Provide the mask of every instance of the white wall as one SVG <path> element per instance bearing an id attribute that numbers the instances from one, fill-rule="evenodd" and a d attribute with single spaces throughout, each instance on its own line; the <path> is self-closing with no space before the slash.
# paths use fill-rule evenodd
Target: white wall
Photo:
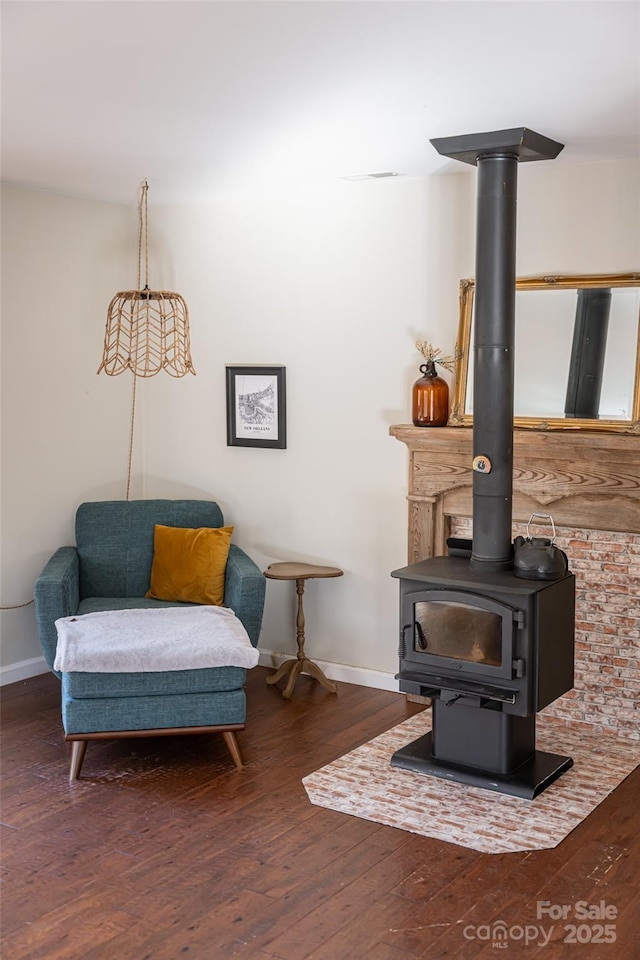
<path id="1" fill-rule="evenodd" d="M 517 273 L 520 277 L 561 274 L 597 274 L 640 271 L 640 162 L 573 164 L 546 162 L 522 164 L 519 168 L 517 252 Z M 550 305 L 566 294 L 551 291 L 519 294 L 528 299 L 529 315 L 525 320 L 522 301 L 517 304 L 516 343 L 516 410 L 522 415 L 542 417 L 563 415 L 567 374 L 573 334 L 573 319 L 570 290 L 561 302 L 565 323 L 558 326 L 559 308 L 554 315 Z M 610 410 L 629 409 L 633 386 L 632 364 L 619 359 L 617 368 L 624 375 L 614 383 L 604 384 L 602 401 Z M 633 334 L 613 309 L 607 351 L 607 365 L 615 360 L 616 352 L 634 345 L 637 339 L 637 318 L 633 322 Z M 472 385 L 467 383 L 467 411 L 471 412 Z M 613 339 L 613 330 L 620 334 L 618 344 Z"/>
<path id="2" fill-rule="evenodd" d="M 468 205 L 455 202 L 460 186 L 453 177 L 439 180 L 402 179 L 336 183 L 323 189 L 230 197 L 208 207 L 155 211 L 154 222 L 173 243 L 175 282 L 189 303 L 196 378 L 176 383 L 159 377 L 145 385 L 146 495 L 212 496 L 220 502 L 228 520 L 236 525 L 235 539 L 264 567 L 271 561 L 293 559 L 342 567 L 343 579 L 308 583 L 304 597 L 309 654 L 323 661 L 390 673 L 396 668 L 397 586 L 389 571 L 406 563 L 406 449 L 388 436 L 388 427 L 410 417 L 410 389 L 422 359 L 413 346 L 417 336 L 431 338 L 449 353 L 453 350 L 457 320 L 457 286 L 464 243 L 451 257 L 456 232 L 467 232 Z M 226 446 L 225 364 L 285 364 L 287 372 L 287 450 L 264 450 Z M 295 651 L 294 585 L 269 582 L 261 647 L 278 652 Z"/>
<path id="3" fill-rule="evenodd" d="M 81 500 L 124 496 L 123 476 L 126 470 L 127 450 L 124 439 L 129 413 L 129 385 L 124 378 L 97 377 L 107 306 L 114 292 L 135 282 L 136 211 L 126 207 L 84 201 L 2 185 L 2 370 L 1 605 L 19 604 L 33 597 L 33 582 L 49 555 L 60 545 L 74 542 L 73 521 L 76 507 Z M 1 612 L 3 667 L 42 656 L 35 627 L 33 606 Z"/>
<path id="4" fill-rule="evenodd" d="M 379 672 L 382 678 L 396 671 L 397 585 L 388 572 L 406 559 L 406 447 L 388 436 L 389 424 L 410 421 L 410 393 L 420 360 L 413 343 L 418 335 L 451 352 L 458 321 L 458 279 L 474 275 L 475 171 L 443 177 L 343 182 L 308 191 L 228 196 L 208 206 L 167 208 L 150 203 L 151 284 L 179 290 L 189 304 L 195 376 L 180 380 L 159 376 L 141 384 L 133 495 L 215 497 L 236 529 L 235 538 L 261 565 L 287 558 L 339 565 L 346 575 L 338 580 L 310 582 L 305 597 L 309 654 L 321 661 Z M 33 580 L 50 551 L 72 539 L 73 512 L 81 500 L 125 496 L 130 379 L 97 377 L 107 304 L 114 292 L 135 282 L 136 210 L 7 188 L 3 194 L 3 325 L 2 604 L 18 602 L 31 596 Z M 629 162 L 563 166 L 524 163 L 519 176 L 518 274 L 638 270 L 638 168 Z M 228 363 L 283 363 L 287 369 L 289 443 L 286 451 L 226 447 L 224 367 Z M 270 581 L 260 647 L 281 652 L 295 650 L 292 585 Z M 32 607 L 3 613 L 5 664 L 14 664 L 39 655 Z"/>
<path id="5" fill-rule="evenodd" d="M 621 161 L 571 165 L 549 162 L 522 164 L 519 168 L 517 266 L 518 275 L 626 272 L 640 270 L 640 161 Z"/>

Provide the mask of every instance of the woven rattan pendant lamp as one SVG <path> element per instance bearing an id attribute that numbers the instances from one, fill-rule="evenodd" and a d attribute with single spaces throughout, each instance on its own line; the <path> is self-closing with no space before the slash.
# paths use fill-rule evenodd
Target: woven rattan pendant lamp
<path id="1" fill-rule="evenodd" d="M 162 370 L 177 378 L 195 372 L 191 359 L 188 310 L 184 299 L 175 292 L 150 290 L 148 283 L 148 181 L 142 183 L 139 208 L 138 289 L 117 293 L 109 303 L 102 361 L 97 373 L 103 371 L 114 376 L 130 369 L 138 377 L 150 378 Z M 145 284 L 141 289 L 141 280 L 143 251 L 144 252 Z"/>
<path id="2" fill-rule="evenodd" d="M 128 471 L 126 500 L 130 494 L 136 403 L 136 385 L 138 377 L 149 378 L 163 370 L 177 378 L 196 373 L 191 359 L 188 308 L 183 298 L 175 292 L 151 290 L 148 284 L 148 181 L 142 183 L 139 206 L 138 270 L 138 289 L 120 292 L 111 299 L 108 309 L 102 361 L 96 373 L 103 371 L 113 377 L 128 370 L 133 374 Z M 144 255 L 144 287 L 142 287 L 142 267 Z"/>

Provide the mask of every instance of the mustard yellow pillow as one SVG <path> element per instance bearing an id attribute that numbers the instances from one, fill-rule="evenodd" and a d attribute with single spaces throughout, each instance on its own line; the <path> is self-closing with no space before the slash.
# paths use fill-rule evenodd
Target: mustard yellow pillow
<path id="1" fill-rule="evenodd" d="M 154 552 L 150 588 L 145 596 L 161 600 L 189 602 L 200 604 L 222 605 L 224 600 L 225 574 L 233 527 L 209 528 L 177 528 L 155 524 L 154 539 Z"/>

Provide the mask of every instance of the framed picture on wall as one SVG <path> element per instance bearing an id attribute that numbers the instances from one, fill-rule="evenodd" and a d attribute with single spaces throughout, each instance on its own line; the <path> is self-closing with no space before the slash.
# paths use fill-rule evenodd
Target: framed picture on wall
<path id="1" fill-rule="evenodd" d="M 227 438 L 226 445 L 286 449 L 286 368 L 282 366 L 236 366 L 226 365 Z"/>

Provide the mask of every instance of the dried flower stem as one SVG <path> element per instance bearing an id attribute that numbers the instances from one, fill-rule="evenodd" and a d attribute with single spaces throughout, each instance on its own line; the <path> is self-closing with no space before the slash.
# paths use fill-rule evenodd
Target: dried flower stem
<path id="1" fill-rule="evenodd" d="M 443 357 L 439 348 L 434 348 L 432 344 L 418 339 L 415 345 L 426 361 L 431 361 L 440 365 L 450 372 L 454 372 L 459 356 L 456 351 L 456 355 Z"/>

